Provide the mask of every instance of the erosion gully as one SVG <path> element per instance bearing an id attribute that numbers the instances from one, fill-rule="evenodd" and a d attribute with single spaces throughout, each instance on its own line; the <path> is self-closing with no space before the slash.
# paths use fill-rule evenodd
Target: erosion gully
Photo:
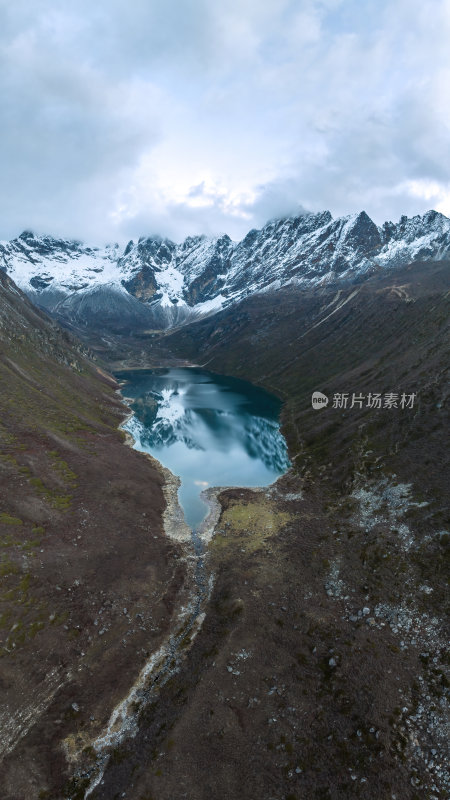
<path id="1" fill-rule="evenodd" d="M 164 475 L 165 482 L 164 491 L 167 506 L 164 515 L 164 528 L 166 535 L 176 540 L 183 548 L 188 571 L 186 584 L 190 587 L 188 601 L 174 615 L 174 627 L 163 643 L 147 660 L 127 695 L 114 709 L 105 729 L 91 744 L 96 754 L 95 765 L 87 770 L 76 769 L 75 776 L 80 782 L 88 782 L 84 795 L 85 800 L 101 785 L 113 751 L 127 740 L 135 737 L 139 729 L 139 715 L 158 695 L 161 689 L 180 668 L 202 625 L 205 615 L 204 607 L 211 594 L 213 583 L 213 575 L 208 573 L 205 563 L 205 545 L 210 539 L 220 513 L 217 495 L 220 490 L 207 490 L 205 499 L 209 507 L 209 513 L 198 531 L 190 529 L 184 521 L 184 515 L 178 501 L 179 479 L 147 453 L 144 453 Z M 135 442 L 129 433 L 125 432 L 127 445 L 135 447 Z"/>

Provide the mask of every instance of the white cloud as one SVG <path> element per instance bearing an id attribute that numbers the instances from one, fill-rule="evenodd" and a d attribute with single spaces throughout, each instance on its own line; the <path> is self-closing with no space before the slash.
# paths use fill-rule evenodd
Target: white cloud
<path id="1" fill-rule="evenodd" d="M 67 5 L 51 0 L 20 0 L 5 6 L 0 38 L 0 99 L 3 120 L 0 130 L 0 166 L 3 190 L 0 196 L 1 237 L 16 235 L 24 227 L 100 240 L 160 232 L 180 240 L 186 233 L 227 231 L 236 239 L 273 216 L 293 213 L 303 206 L 343 214 L 363 208 L 378 221 L 437 207 L 448 213 L 450 113 L 449 6 L 445 0 L 431 0 L 426 6 L 417 0 L 253 0 L 167 0 L 99 1 L 95 4 L 82 0 Z"/>

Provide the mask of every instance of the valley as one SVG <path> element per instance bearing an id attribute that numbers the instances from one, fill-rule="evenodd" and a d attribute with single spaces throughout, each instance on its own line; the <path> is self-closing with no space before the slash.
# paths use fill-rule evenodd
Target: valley
<path id="1" fill-rule="evenodd" d="M 153 354 L 164 348 L 224 373 L 249 377 L 285 398 L 282 421 L 294 467 L 268 491 L 228 490 L 219 495 L 222 511 L 207 553 L 216 580 L 210 604 L 215 603 L 216 617 L 207 617 L 190 658 L 195 680 L 187 667 L 164 697 L 164 714 L 176 712 L 180 700 L 184 709 L 167 736 L 163 715 L 141 734 L 138 757 L 133 746 L 124 753 L 143 796 L 184 797 L 179 785 L 188 786 L 188 797 L 271 795 L 267 787 L 274 783 L 273 796 L 314 797 L 445 797 L 447 780 L 444 767 L 447 735 L 445 617 L 447 450 L 442 434 L 448 360 L 448 262 L 425 268 L 423 264 L 411 265 L 392 277 L 376 276 L 356 293 L 351 288 L 335 301 L 336 292 L 279 292 L 251 298 L 233 309 L 163 336 Z M 311 410 L 311 392 L 318 387 L 331 397 L 336 392 L 385 392 L 394 389 L 417 392 L 420 404 L 411 414 L 399 408 Z M 111 772 L 102 797 L 108 798 L 114 786 L 127 787 L 127 767 L 119 766 Z M 152 778 L 147 768 L 150 742 L 159 748 Z M 216 769 L 205 778 L 204 766 L 212 761 Z"/>
<path id="2" fill-rule="evenodd" d="M 254 289 L 255 270 L 238 293 L 216 308 L 192 316 L 174 315 L 162 328 L 144 296 L 160 272 L 148 263 L 135 272 L 130 321 L 139 303 L 135 327 L 112 306 L 110 322 L 51 309 L 65 330 L 33 307 L 1 271 L 2 462 L 3 686 L 8 702 L 3 729 L 2 783 L 6 800 L 69 798 L 152 800 L 354 798 L 414 800 L 447 796 L 448 676 L 446 620 L 448 553 L 448 345 L 449 295 L 445 224 L 434 217 L 413 225 L 406 220 L 390 231 L 390 267 L 367 262 L 369 252 L 387 253 L 379 230 L 357 214 L 352 224 L 311 218 L 297 224 L 300 281 L 263 282 L 275 274 L 267 251 Z M 236 487 L 212 494 L 204 554 L 196 551 L 176 501 L 177 480 L 153 460 L 126 446 L 118 426 L 128 412 L 109 373 L 192 366 L 253 383 L 281 399 L 281 427 L 292 467 L 268 488 Z M 219 285 L 232 245 L 223 238 L 216 244 L 222 260 L 199 278 L 197 299 L 206 303 L 232 284 Z M 325 228 L 335 245 L 332 277 L 324 255 L 319 280 L 311 280 L 304 237 L 314 237 L 317 258 Z M 106 761 L 100 746 L 115 706 L 130 696 L 128 733 L 108 742 Z M 264 229 L 264 246 L 279 233 L 273 259 L 290 240 L 295 222 L 288 220 Z M 396 394 L 393 406 L 367 407 L 367 396 Z M 312 391 L 323 391 L 330 403 L 318 412 L 311 407 Z M 171 246 L 158 243 L 157 258 L 168 263 Z M 400 407 L 401 394 L 414 395 L 413 407 Z M 145 676 L 136 696 L 131 691 L 140 674 Z M 428 252 L 415 244 L 428 235 Z M 335 405 L 334 397 L 346 395 L 349 402 Z"/>

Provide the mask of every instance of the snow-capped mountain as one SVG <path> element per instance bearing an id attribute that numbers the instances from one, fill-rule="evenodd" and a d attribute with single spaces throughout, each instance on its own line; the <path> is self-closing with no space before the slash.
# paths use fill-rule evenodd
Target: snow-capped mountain
<path id="1" fill-rule="evenodd" d="M 395 268 L 413 261 L 439 260 L 450 257 L 450 219 L 434 211 L 412 218 L 402 217 L 398 223 L 387 222 L 378 228 L 365 212 L 335 219 L 326 211 L 271 221 L 262 230 L 251 230 L 242 241 L 235 243 L 226 235 L 211 238 L 204 236 L 188 237 L 181 245 L 159 237 L 143 237 L 136 243 L 132 241 L 123 249 L 116 244 L 100 248 L 78 242 L 37 236 L 27 230 L 11 242 L 0 242 L 0 265 L 35 302 L 76 325 L 124 329 L 169 327 L 195 317 L 216 311 L 250 294 L 292 283 L 309 287 L 323 284 L 358 281 L 375 270 Z"/>

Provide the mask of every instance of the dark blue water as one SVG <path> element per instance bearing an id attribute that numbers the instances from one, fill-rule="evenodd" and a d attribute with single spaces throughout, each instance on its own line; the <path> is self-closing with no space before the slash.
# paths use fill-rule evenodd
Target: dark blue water
<path id="1" fill-rule="evenodd" d="M 217 375 L 195 368 L 175 368 L 173 369 L 119 373 L 116 377 L 127 382 L 122 391 L 125 396 L 132 399 L 131 406 L 135 414 L 124 426 L 134 437 L 137 449 L 151 454 L 181 479 L 179 498 L 187 522 L 193 529 L 197 528 L 207 513 L 207 507 L 200 496 L 201 490 L 215 486 L 267 486 L 288 469 L 289 463 L 285 441 L 280 434 L 278 420 L 281 404 L 277 398 L 244 381 Z"/>

